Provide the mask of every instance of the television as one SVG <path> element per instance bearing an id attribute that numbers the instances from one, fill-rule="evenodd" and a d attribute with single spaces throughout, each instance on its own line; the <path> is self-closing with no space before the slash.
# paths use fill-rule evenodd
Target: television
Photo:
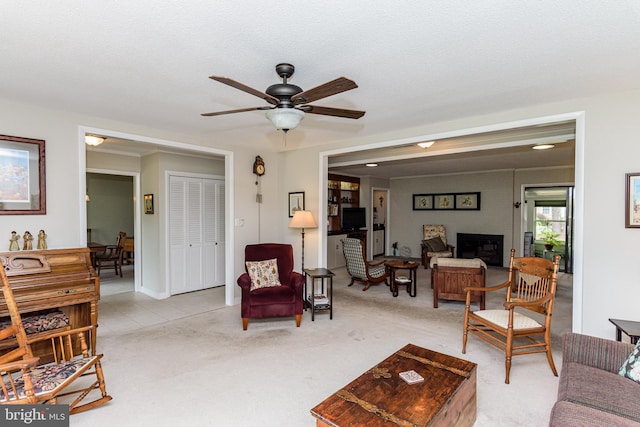
<path id="1" fill-rule="evenodd" d="M 366 208 L 348 208 L 344 207 L 342 211 L 342 225 L 341 223 L 342 230 L 349 231 L 353 231 L 361 229 L 366 227 Z"/>

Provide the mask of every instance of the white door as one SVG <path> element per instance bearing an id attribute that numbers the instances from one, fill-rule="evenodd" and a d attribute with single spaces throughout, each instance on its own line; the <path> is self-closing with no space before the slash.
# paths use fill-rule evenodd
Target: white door
<path id="1" fill-rule="evenodd" d="M 169 179 L 170 198 L 169 202 L 170 244 L 171 295 L 203 289 L 224 284 L 224 244 L 220 245 L 220 237 L 224 241 L 224 223 L 224 200 L 223 196 L 224 182 L 219 180 L 171 175 Z M 222 212 L 222 221 L 220 221 L 220 212 Z"/>

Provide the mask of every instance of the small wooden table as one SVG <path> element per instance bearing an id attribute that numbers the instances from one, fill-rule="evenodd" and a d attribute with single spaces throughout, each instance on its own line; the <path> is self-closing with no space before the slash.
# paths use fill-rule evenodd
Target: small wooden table
<path id="1" fill-rule="evenodd" d="M 419 263 L 415 261 L 401 260 L 387 260 L 384 264 L 390 272 L 390 289 L 394 297 L 398 297 L 398 285 L 406 285 L 409 293 L 411 297 L 416 297 L 417 291 L 417 270 Z M 396 277 L 397 270 L 409 270 L 409 277 L 407 282 L 403 281 L 400 283 Z"/>
<path id="2" fill-rule="evenodd" d="M 333 308 L 332 299 L 332 281 L 334 273 L 325 268 L 316 268 L 314 269 L 304 269 L 305 277 L 304 293 L 305 301 L 304 300 L 305 307 L 311 308 L 312 320 L 314 322 L 315 312 L 317 310 L 329 310 L 330 315 L 330 319 L 332 319 Z M 321 300 L 316 300 L 315 285 L 315 281 L 320 279 L 321 288 L 320 290 L 324 299 Z M 311 277 L 311 294 L 307 295 L 306 281 L 307 277 Z M 325 278 L 327 282 L 326 290 L 328 291 L 328 296 L 325 292 Z"/>
<path id="3" fill-rule="evenodd" d="M 422 348 L 412 344 L 408 344 L 314 407 L 310 412 L 317 419 L 316 423 L 317 427 L 364 426 L 368 427 L 383 426 L 472 426 L 476 419 L 477 406 L 476 401 L 476 364 L 468 361 Z M 425 379 L 421 383 L 407 384 L 398 374 L 412 369 Z"/>
<path id="4" fill-rule="evenodd" d="M 622 338 L 622 332 L 629 336 L 632 344 L 636 344 L 640 336 L 640 322 L 636 321 L 632 321 L 617 319 L 611 319 L 610 317 L 609 321 L 616 326 L 616 340 L 621 342 Z"/>

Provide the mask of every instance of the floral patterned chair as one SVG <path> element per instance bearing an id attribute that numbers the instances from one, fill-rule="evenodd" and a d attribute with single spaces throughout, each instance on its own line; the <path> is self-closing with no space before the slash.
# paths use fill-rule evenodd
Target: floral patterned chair
<path id="1" fill-rule="evenodd" d="M 455 258 L 454 251 L 455 247 L 447 243 L 446 233 L 446 229 L 444 225 L 435 225 L 425 224 L 423 227 L 423 239 L 421 243 L 422 257 L 422 264 L 426 270 L 429 266 L 431 257 L 446 258 Z"/>
<path id="2" fill-rule="evenodd" d="M 365 255 L 364 242 L 356 238 L 346 238 L 341 240 L 343 244 L 343 250 L 346 262 L 347 273 L 351 276 L 351 281 L 348 286 L 352 286 L 355 280 L 365 283 L 364 291 L 368 290 L 371 284 L 382 283 L 388 284 L 387 279 L 389 274 L 384 264 L 384 260 L 373 262 L 367 261 Z"/>

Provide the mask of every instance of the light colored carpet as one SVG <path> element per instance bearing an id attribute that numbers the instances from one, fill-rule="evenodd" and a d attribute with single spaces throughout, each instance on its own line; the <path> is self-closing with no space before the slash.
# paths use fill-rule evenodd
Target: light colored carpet
<path id="1" fill-rule="evenodd" d="M 98 350 L 104 354 L 103 364 L 108 390 L 115 400 L 105 405 L 71 417 L 71 426 L 315 426 L 315 420 L 310 414 L 311 408 L 404 345 L 410 343 L 478 363 L 478 413 L 476 426 L 548 426 L 549 414 L 557 394 L 558 378 L 554 377 L 543 353 L 514 358 L 510 385 L 504 384 L 504 354 L 473 336 L 469 338 L 466 355 L 460 354 L 464 303 L 440 301 L 440 309 L 433 309 L 428 270 L 418 270 L 418 297 L 412 298 L 402 290 L 397 298 L 393 298 L 385 285 L 377 285 L 364 292 L 359 284 L 347 288 L 348 280 L 344 269 L 338 269 L 334 284 L 334 315 L 331 321 L 327 313 L 317 313 L 313 323 L 309 311 L 305 312 L 301 327 L 296 329 L 294 318 L 251 320 L 248 331 L 242 332 L 239 306 L 217 308 L 173 320 L 123 332 L 107 328 L 99 331 Z M 563 275 L 554 310 L 553 339 L 556 367 L 561 370 L 561 334 L 570 330 L 571 308 L 571 275 Z M 497 284 L 506 277 L 506 270 L 490 268 L 487 285 Z M 100 312 L 101 321 L 109 323 L 118 311 Z M 110 305 L 110 298 L 122 298 L 123 294 L 104 297 L 100 304 Z M 499 307 L 499 298 L 490 298 L 488 307 Z"/>

